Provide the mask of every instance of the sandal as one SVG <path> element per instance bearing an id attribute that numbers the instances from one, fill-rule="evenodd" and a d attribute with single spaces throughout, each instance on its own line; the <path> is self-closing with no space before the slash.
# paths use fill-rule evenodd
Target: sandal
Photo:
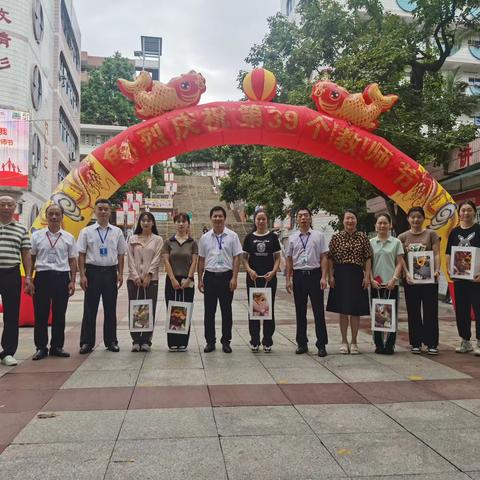
<path id="1" fill-rule="evenodd" d="M 350 354 L 349 347 L 348 343 L 345 344 L 341 344 L 340 349 L 340 353 L 343 354 Z"/>
<path id="2" fill-rule="evenodd" d="M 358 355 L 360 353 L 359 350 L 358 345 L 352 343 L 350 346 L 350 354 L 354 355 Z"/>

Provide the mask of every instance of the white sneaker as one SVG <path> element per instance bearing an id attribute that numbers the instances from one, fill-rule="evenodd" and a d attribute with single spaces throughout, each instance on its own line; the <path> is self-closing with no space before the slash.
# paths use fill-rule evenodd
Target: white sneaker
<path id="1" fill-rule="evenodd" d="M 140 348 L 140 351 L 143 352 L 150 352 L 151 350 L 151 348 L 149 344 L 142 344 Z"/>
<path id="2" fill-rule="evenodd" d="M 130 351 L 135 352 L 140 352 L 140 345 L 135 343 L 132 346 L 132 350 Z"/>
<path id="3" fill-rule="evenodd" d="M 259 345 L 254 345 L 250 344 L 250 348 L 252 352 L 259 352 Z"/>
<path id="4" fill-rule="evenodd" d="M 473 348 L 471 342 L 468 340 L 463 340 L 462 338 L 462 340 L 459 347 L 456 348 L 456 352 L 459 353 L 468 353 L 473 351 Z"/>
<path id="5" fill-rule="evenodd" d="M 480 341 L 477 341 L 477 344 L 475 348 L 474 349 L 474 353 L 476 356 L 480 356 Z"/>
<path id="6" fill-rule="evenodd" d="M 16 359 L 12 356 L 10 355 L 6 355 L 1 361 L 2 364 L 6 366 L 14 366 L 18 365 L 18 363 Z"/>
<path id="7" fill-rule="evenodd" d="M 265 346 L 264 344 L 263 349 L 265 353 L 271 353 L 272 349 L 272 347 L 270 346 Z"/>

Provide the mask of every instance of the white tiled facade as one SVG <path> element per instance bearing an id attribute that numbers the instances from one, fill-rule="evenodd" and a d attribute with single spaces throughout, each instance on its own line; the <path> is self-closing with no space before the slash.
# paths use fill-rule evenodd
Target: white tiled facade
<path id="1" fill-rule="evenodd" d="M 8 48 L 0 44 L 0 59 L 8 58 L 9 68 L 0 69 L 0 108 L 29 112 L 31 121 L 30 130 L 30 149 L 29 186 L 27 191 L 0 186 L 0 191 L 20 198 L 22 205 L 20 219 L 25 225 L 30 226 L 38 210 L 48 198 L 51 192 L 79 160 L 80 114 L 80 33 L 73 6 L 73 0 L 0 0 L 0 9 L 7 13 L 10 23 L 0 20 L 0 36 L 4 31 L 11 40 Z M 35 68 L 40 72 L 41 84 L 41 94 L 36 96 L 40 99 L 35 109 L 32 81 Z M 40 149 L 34 148 L 39 143 Z"/>

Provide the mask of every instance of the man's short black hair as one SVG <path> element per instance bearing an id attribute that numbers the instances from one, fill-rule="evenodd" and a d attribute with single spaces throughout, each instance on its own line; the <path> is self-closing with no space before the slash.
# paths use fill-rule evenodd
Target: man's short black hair
<path id="1" fill-rule="evenodd" d="M 301 207 L 296 210 L 296 216 L 298 215 L 300 211 L 304 210 L 308 212 L 311 217 L 312 215 L 312 211 L 307 207 Z"/>
<path id="2" fill-rule="evenodd" d="M 210 211 L 209 217 L 212 218 L 214 212 L 216 211 L 220 211 L 224 214 L 223 215 L 225 219 L 227 216 L 225 209 L 221 206 L 214 206 Z"/>
<path id="3" fill-rule="evenodd" d="M 52 207 L 58 207 L 63 215 L 64 215 L 64 210 L 62 206 L 57 204 L 58 203 L 52 203 L 48 205 L 45 210 L 45 215 L 49 214 L 48 213 L 48 210 Z"/>
<path id="4" fill-rule="evenodd" d="M 112 205 L 112 204 L 109 199 L 101 198 L 100 198 L 96 200 L 94 205 L 97 206 L 99 204 L 108 204 L 111 209 Z"/>

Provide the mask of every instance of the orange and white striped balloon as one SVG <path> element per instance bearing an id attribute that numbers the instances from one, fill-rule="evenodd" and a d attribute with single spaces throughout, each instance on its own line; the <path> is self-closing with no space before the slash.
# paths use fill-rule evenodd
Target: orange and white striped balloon
<path id="1" fill-rule="evenodd" d="M 276 94 L 276 79 L 273 73 L 263 68 L 255 68 L 244 77 L 243 84 L 243 90 L 248 99 L 255 101 L 270 101 Z"/>

